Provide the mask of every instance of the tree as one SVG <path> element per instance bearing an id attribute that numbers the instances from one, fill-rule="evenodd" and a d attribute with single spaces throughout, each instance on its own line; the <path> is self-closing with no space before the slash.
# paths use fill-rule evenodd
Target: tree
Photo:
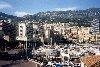
<path id="1" fill-rule="evenodd" d="M 0 38 L 0 47 L 1 51 L 4 51 L 8 43 L 8 41 L 7 41 L 2 38 Z"/>
<path id="2" fill-rule="evenodd" d="M 9 41 L 7 45 L 7 47 L 11 48 L 12 49 L 16 48 L 19 44 L 19 42 L 15 40 L 11 41 Z"/>

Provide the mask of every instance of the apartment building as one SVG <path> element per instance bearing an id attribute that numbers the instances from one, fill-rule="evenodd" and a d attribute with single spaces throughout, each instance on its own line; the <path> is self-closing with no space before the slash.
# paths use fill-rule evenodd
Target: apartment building
<path id="1" fill-rule="evenodd" d="M 27 40 L 26 33 L 26 24 L 24 23 L 18 23 L 18 33 L 16 34 L 18 34 L 16 38 L 17 40 L 26 41 Z"/>
<path id="2" fill-rule="evenodd" d="M 73 37 L 71 38 L 76 39 L 78 35 L 78 33 L 79 27 L 75 26 L 71 27 L 70 28 L 70 37 Z"/>
<path id="3" fill-rule="evenodd" d="M 100 42 L 100 34 L 96 34 L 96 42 Z"/>
<path id="4" fill-rule="evenodd" d="M 91 21 L 91 27 L 92 25 L 91 30 L 92 34 L 96 34 L 100 33 L 100 21 L 97 19 L 93 19 L 93 21 Z"/>
<path id="5" fill-rule="evenodd" d="M 27 39 L 27 41 L 31 41 L 35 39 L 33 38 L 39 38 L 39 33 L 40 35 L 41 31 L 39 27 L 39 23 L 35 22 L 25 21 L 27 22 L 22 21 L 24 22 L 18 23 L 18 30 L 17 39 L 20 40 L 18 39 L 22 40 L 20 39 L 24 40 L 22 39 Z"/>
<path id="6" fill-rule="evenodd" d="M 90 27 L 82 27 L 80 28 L 79 28 L 78 32 L 78 36 L 79 42 L 88 42 L 89 41 L 90 33 Z"/>
<path id="7" fill-rule="evenodd" d="M 0 21 L 0 39 L 2 37 L 4 33 L 3 32 L 2 27 L 3 29 L 3 23 L 4 22 Z"/>
<path id="8" fill-rule="evenodd" d="M 100 42 L 100 34 L 91 34 L 90 37 L 90 42 Z"/>
<path id="9" fill-rule="evenodd" d="M 90 42 L 95 42 L 96 40 L 96 36 L 91 34 L 90 37 Z"/>
<path id="10" fill-rule="evenodd" d="M 0 30 L 2 30 L 3 23 L 1 21 L 0 24 Z"/>
<path id="11" fill-rule="evenodd" d="M 65 35 L 66 29 L 67 26 L 69 26 L 65 23 L 55 23 L 47 24 L 48 23 L 44 24 L 44 30 L 46 30 L 45 35 L 47 33 L 47 29 L 49 33 L 49 30 L 53 30 L 59 32 L 59 34 Z"/>

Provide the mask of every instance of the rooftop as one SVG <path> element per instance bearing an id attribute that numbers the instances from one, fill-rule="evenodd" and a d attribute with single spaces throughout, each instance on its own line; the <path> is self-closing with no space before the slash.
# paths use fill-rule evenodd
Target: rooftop
<path id="1" fill-rule="evenodd" d="M 89 55 L 91 56 L 86 56 L 81 58 L 80 60 L 84 63 L 85 66 L 90 67 L 94 65 L 98 62 L 100 61 L 100 55 Z"/>

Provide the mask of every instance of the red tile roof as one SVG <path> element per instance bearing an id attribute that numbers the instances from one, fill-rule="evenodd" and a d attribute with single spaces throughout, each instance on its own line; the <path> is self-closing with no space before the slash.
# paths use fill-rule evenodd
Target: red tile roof
<path id="1" fill-rule="evenodd" d="M 100 55 L 89 55 L 91 56 L 86 56 L 79 59 L 84 63 L 85 66 L 90 67 L 94 65 L 95 64 L 100 61 Z"/>

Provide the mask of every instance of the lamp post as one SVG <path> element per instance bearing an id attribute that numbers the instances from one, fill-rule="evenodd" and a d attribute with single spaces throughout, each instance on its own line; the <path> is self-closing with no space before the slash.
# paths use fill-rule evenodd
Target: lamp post
<path id="1" fill-rule="evenodd" d="M 26 41 L 25 47 L 26 53 L 26 59 L 28 59 L 27 52 L 27 38 Z"/>

